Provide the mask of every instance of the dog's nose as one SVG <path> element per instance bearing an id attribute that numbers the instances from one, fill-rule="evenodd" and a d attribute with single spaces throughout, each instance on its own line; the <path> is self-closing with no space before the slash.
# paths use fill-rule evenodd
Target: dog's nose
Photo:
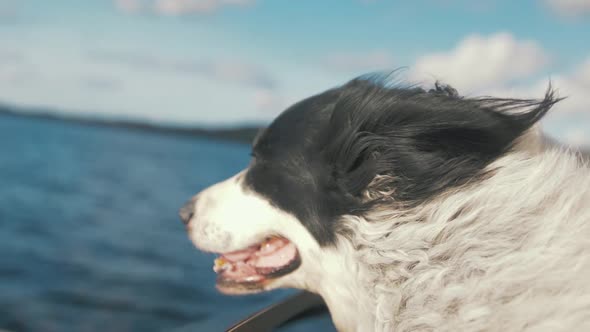
<path id="1" fill-rule="evenodd" d="M 185 225 L 188 225 L 194 214 L 195 210 L 195 200 L 196 202 L 195 198 L 191 199 L 187 202 L 180 208 L 179 213 L 180 218 Z"/>

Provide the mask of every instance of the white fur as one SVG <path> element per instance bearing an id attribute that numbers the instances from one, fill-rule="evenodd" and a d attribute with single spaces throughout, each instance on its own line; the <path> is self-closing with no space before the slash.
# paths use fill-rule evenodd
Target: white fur
<path id="1" fill-rule="evenodd" d="M 295 217 L 277 209 L 257 194 L 245 191 L 240 184 L 241 173 L 200 193 L 198 197 L 195 216 L 189 227 L 190 236 L 198 247 L 209 251 L 224 252 L 243 248 L 270 234 L 283 234 L 296 244 L 302 257 L 302 265 L 298 270 L 278 280 L 268 287 L 298 287 L 321 294 L 327 303 L 337 328 L 345 331 L 590 331 L 590 168 L 572 152 L 557 148 L 533 149 L 523 141 L 519 148 L 488 166 L 490 176 L 443 194 L 434 200 L 411 209 L 402 209 L 393 201 L 363 217 L 343 216 L 336 246 L 321 247 Z M 367 196 L 385 194 L 369 190 Z M 374 183 L 388 179 L 378 177 Z"/>
<path id="2" fill-rule="evenodd" d="M 357 288 L 345 295 L 358 303 L 357 308 L 340 306 L 336 303 L 346 303 L 345 299 L 333 300 L 332 315 L 337 320 L 351 312 L 369 311 L 371 316 L 357 317 L 358 321 L 339 326 L 342 331 L 531 331 L 590 331 L 590 170 L 578 157 L 567 151 L 554 149 L 536 154 L 521 152 L 512 153 L 491 165 L 494 174 L 485 181 L 455 190 L 432 202 L 411 210 L 385 209 L 373 212 L 365 218 L 345 217 L 349 236 L 341 236 L 340 246 L 347 252 L 354 252 L 354 258 L 350 260 Z"/>
<path id="3" fill-rule="evenodd" d="M 315 262 L 321 247 L 300 222 L 293 216 L 272 206 L 270 202 L 254 192 L 246 190 L 242 184 L 244 171 L 228 179 L 216 184 L 204 190 L 197 195 L 195 201 L 195 213 L 187 226 L 187 230 L 193 243 L 201 250 L 218 253 L 223 253 L 243 249 L 251 245 L 262 241 L 267 237 L 275 234 L 286 236 L 297 245 L 302 262 Z M 287 287 L 308 288 L 313 279 L 309 278 L 305 268 L 301 267 L 294 272 L 264 286 L 268 290 L 279 287 Z M 307 266 L 313 264 L 303 264 Z"/>

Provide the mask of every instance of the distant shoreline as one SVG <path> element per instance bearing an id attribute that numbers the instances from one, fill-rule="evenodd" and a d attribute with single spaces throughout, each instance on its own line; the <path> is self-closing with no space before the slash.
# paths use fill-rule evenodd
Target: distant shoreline
<path id="1" fill-rule="evenodd" d="M 189 137 L 205 138 L 222 140 L 250 145 L 257 134 L 264 126 L 249 125 L 230 127 L 230 126 L 219 128 L 187 127 L 168 125 L 161 125 L 133 120 L 102 119 L 61 114 L 56 112 L 41 110 L 23 110 L 4 105 L 0 103 L 0 116 L 9 116 L 25 118 L 32 118 L 64 122 L 92 126 L 110 128 L 119 128 L 129 130 Z M 572 147 L 581 153 L 584 158 L 590 159 L 590 146 Z"/>
<path id="2" fill-rule="evenodd" d="M 256 135 L 263 126 L 256 126 L 250 125 L 220 128 L 186 127 L 167 125 L 161 125 L 133 120 L 101 119 L 71 115 L 60 114 L 56 112 L 35 110 L 21 110 L 0 104 L 0 116 L 8 116 L 26 118 L 32 118 L 72 123 L 100 127 L 117 128 L 156 133 L 183 136 L 218 139 L 236 142 L 250 145 Z"/>

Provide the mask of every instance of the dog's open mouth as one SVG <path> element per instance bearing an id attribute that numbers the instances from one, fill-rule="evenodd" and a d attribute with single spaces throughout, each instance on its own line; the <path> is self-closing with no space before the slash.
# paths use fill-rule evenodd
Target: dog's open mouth
<path id="1" fill-rule="evenodd" d="M 286 238 L 277 236 L 267 238 L 262 242 L 244 249 L 223 254 L 215 260 L 214 271 L 218 274 L 217 281 L 217 288 L 221 291 L 228 294 L 237 294 L 251 292 L 258 290 L 262 290 L 267 282 L 290 273 L 297 269 L 301 263 L 299 254 L 295 245 Z"/>

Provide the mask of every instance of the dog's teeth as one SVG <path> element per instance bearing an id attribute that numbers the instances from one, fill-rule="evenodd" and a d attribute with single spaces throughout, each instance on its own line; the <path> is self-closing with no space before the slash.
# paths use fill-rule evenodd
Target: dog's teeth
<path id="1" fill-rule="evenodd" d="M 230 268 L 232 264 L 228 261 L 221 257 L 216 259 L 215 258 L 213 270 L 217 273 L 222 272 Z"/>

